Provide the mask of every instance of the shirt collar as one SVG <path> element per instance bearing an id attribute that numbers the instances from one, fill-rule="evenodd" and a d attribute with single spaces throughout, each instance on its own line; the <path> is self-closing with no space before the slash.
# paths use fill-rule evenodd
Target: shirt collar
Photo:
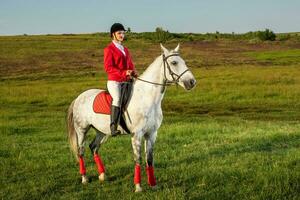
<path id="1" fill-rule="evenodd" d="M 113 42 L 116 47 L 120 49 L 124 49 L 123 45 L 122 45 L 119 43 L 113 40 L 112 42 Z"/>
<path id="2" fill-rule="evenodd" d="M 116 48 L 120 50 L 124 55 L 125 57 L 126 55 L 126 53 L 124 48 L 121 44 L 116 42 L 114 40 L 112 41 Z"/>

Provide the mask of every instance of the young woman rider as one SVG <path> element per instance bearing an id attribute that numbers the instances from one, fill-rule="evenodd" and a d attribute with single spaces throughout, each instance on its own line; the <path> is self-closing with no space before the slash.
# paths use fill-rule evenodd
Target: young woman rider
<path id="1" fill-rule="evenodd" d="M 115 136 L 121 133 L 117 128 L 119 123 L 121 112 L 120 105 L 121 107 L 121 84 L 126 81 L 130 80 L 133 77 L 138 76 L 136 71 L 129 52 L 127 48 L 122 45 L 125 35 L 125 29 L 123 25 L 119 23 L 115 23 L 111 26 L 110 33 L 112 41 L 104 50 L 104 67 L 106 72 L 108 76 L 107 86 L 108 90 L 112 97 L 111 116 L 111 122 L 110 127 L 112 136 Z"/>

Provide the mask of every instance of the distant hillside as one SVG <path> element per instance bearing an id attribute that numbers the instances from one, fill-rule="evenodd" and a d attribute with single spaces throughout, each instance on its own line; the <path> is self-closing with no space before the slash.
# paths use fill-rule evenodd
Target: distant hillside
<path id="1" fill-rule="evenodd" d="M 300 32 L 280 33 L 275 33 L 271 30 L 267 29 L 260 31 L 250 31 L 246 33 L 234 33 L 236 32 L 228 33 L 222 33 L 218 31 L 211 33 L 172 33 L 159 27 L 153 32 L 132 32 L 130 28 L 128 29 L 127 34 L 127 38 L 143 39 L 155 42 L 182 41 L 180 42 L 189 41 L 206 41 L 229 40 L 243 40 L 249 41 L 252 43 L 257 43 L 265 41 L 288 41 L 286 40 L 295 41 L 300 41 Z M 109 32 L 96 32 L 98 33 L 82 34 L 74 34 L 70 33 L 66 34 L 46 34 L 46 36 L 56 36 L 60 35 L 65 36 L 86 36 L 91 35 L 95 36 L 96 35 L 105 37 L 109 37 Z M 30 36 L 28 35 L 23 33 L 23 36 Z M 1 36 L 4 37 L 11 37 L 9 36 Z"/>

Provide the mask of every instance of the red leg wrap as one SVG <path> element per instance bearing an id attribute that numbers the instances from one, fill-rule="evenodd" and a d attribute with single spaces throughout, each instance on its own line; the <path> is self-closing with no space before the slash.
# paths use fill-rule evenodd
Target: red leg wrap
<path id="1" fill-rule="evenodd" d="M 94 160 L 97 166 L 99 174 L 104 173 L 105 172 L 105 168 L 103 163 L 99 155 L 98 154 L 94 154 Z"/>
<path id="2" fill-rule="evenodd" d="M 139 164 L 137 164 L 135 165 L 134 180 L 134 184 L 140 184 L 141 182 L 141 168 Z"/>
<path id="3" fill-rule="evenodd" d="M 154 174 L 154 170 L 153 166 L 147 166 L 146 170 L 148 178 L 148 184 L 151 186 L 155 186 L 156 184 L 156 180 Z"/>
<path id="4" fill-rule="evenodd" d="M 79 163 L 80 167 L 80 173 L 81 175 L 85 175 L 86 174 L 86 170 L 83 157 L 81 155 L 80 157 Z"/>

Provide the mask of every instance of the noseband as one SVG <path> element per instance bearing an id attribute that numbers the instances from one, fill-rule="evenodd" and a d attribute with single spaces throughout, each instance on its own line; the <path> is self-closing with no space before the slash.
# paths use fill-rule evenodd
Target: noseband
<path id="1" fill-rule="evenodd" d="M 165 89 L 166 86 L 173 84 L 178 84 L 179 80 L 186 72 L 190 71 L 191 70 L 187 69 L 179 75 L 172 71 L 172 70 L 168 62 L 167 61 L 168 58 L 174 56 L 178 56 L 181 54 L 177 53 L 176 53 L 166 56 L 164 54 L 161 56 L 163 56 L 164 74 L 164 78 L 163 83 L 157 83 L 141 79 L 137 77 L 135 78 L 138 80 L 152 84 L 157 85 L 159 85 L 163 86 L 161 92 L 163 93 Z M 172 78 L 172 80 L 168 80 L 167 78 L 166 69 L 168 69 L 168 71 Z"/>

